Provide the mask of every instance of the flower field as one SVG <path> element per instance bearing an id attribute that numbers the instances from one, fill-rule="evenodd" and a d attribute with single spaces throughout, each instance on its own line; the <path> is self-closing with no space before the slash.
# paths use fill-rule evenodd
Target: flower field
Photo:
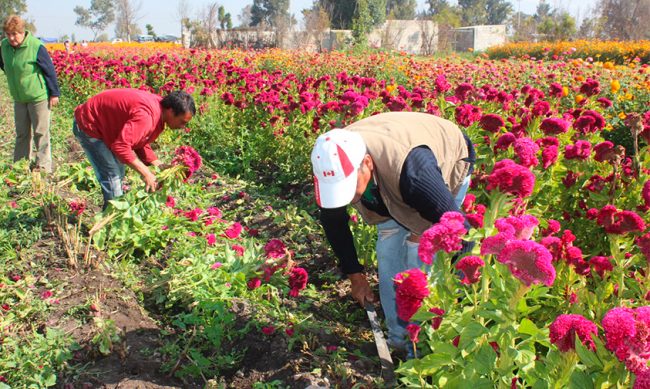
<path id="1" fill-rule="evenodd" d="M 550 54 L 533 59 L 419 58 L 396 54 L 303 53 L 274 50 L 257 52 L 184 50 L 178 47 L 97 45 L 74 53 L 51 51 L 64 97 L 53 118 L 54 153 L 59 166 L 50 186 L 24 164 L 10 165 L 11 125 L 5 118 L 0 175 L 5 185 L 0 191 L 0 278 L 2 354 L 0 358 L 0 386 L 82 385 L 94 373 L 89 361 L 99 364 L 114 357 L 127 362 L 132 355 L 158 362 L 159 374 L 183 387 L 304 387 L 310 384 L 337 387 L 384 387 L 365 313 L 345 298 L 347 283 L 340 279 L 319 227 L 311 191 L 310 149 L 318 134 L 382 111 L 421 111 L 445 117 L 464 129 L 476 145 L 478 162 L 463 210 L 473 228 L 466 232 L 457 214 L 450 213 L 423 235 L 420 250 L 424 265 L 437 252 L 430 275 L 414 268 L 396 278 L 399 317 L 412 322 L 408 329 L 419 358 L 397 363 L 398 384 L 404 387 L 567 388 L 650 388 L 650 162 L 650 67 L 642 60 L 626 56 L 604 60 Z M 98 91 L 115 87 L 140 88 L 163 94 L 177 88 L 193 93 L 199 110 L 186 131 L 166 131 L 159 141 L 157 153 L 176 166 L 158 173 L 164 188 L 149 196 L 138 178 L 129 179 L 130 190 L 103 214 L 97 210 L 101 193 L 70 133 L 73 107 Z M 130 330 L 119 322 L 110 294 L 130 295 L 155 319 L 156 341 L 138 351 L 128 346 Z M 71 302 L 69 289 L 56 272 L 89 273 L 114 276 L 129 293 L 98 288 L 83 301 Z M 369 265 L 373 263 L 374 230 L 354 219 L 351 223 L 360 257 Z M 473 253 L 452 262 L 462 236 L 476 242 Z M 50 237 L 53 248 L 37 243 Z M 63 310 L 58 324 L 50 318 Z M 89 329 L 80 334 L 74 325 Z"/>

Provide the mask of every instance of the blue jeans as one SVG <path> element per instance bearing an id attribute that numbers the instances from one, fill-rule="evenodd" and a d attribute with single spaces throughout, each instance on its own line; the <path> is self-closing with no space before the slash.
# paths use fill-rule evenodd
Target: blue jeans
<path id="1" fill-rule="evenodd" d="M 391 219 L 377 225 L 378 235 L 376 250 L 378 263 L 379 293 L 388 331 L 388 344 L 394 348 L 405 348 L 407 344 L 407 334 L 406 327 L 408 323 L 397 317 L 396 296 L 393 280 L 397 274 L 413 268 L 422 268 L 427 274 L 430 270 L 430 266 L 423 263 L 418 256 L 418 243 L 409 241 L 410 231 Z M 463 182 L 454 200 L 459 210 L 470 184 L 469 175 Z"/>
<path id="2" fill-rule="evenodd" d="M 122 186 L 122 180 L 125 174 L 125 166 L 115 156 L 102 140 L 91 137 L 78 128 L 76 121 L 73 121 L 73 132 L 83 149 L 94 170 L 97 179 L 101 187 L 104 201 L 103 209 L 106 209 L 109 200 L 123 195 Z"/>

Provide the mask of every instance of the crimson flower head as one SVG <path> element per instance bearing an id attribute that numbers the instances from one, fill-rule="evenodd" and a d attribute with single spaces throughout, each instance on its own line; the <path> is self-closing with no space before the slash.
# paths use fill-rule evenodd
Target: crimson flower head
<path id="1" fill-rule="evenodd" d="M 248 288 L 251 290 L 253 290 L 259 288 L 261 285 L 261 280 L 257 277 L 252 277 L 247 283 Z"/>
<path id="2" fill-rule="evenodd" d="M 638 245 L 641 252 L 645 257 L 648 262 L 649 267 L 650 265 L 650 232 L 647 233 L 641 236 L 636 239 L 636 244 Z"/>
<path id="3" fill-rule="evenodd" d="M 606 348 L 615 353 L 616 357 L 625 364 L 628 369 L 635 374 L 641 374 L 649 369 L 647 364 L 650 359 L 650 306 L 642 306 L 635 309 L 622 307 L 618 307 L 611 310 L 606 313 L 602 321 L 602 325 L 605 332 Z"/>
<path id="4" fill-rule="evenodd" d="M 641 195 L 643 199 L 646 206 L 650 207 L 650 180 L 646 181 L 642 189 Z"/>
<path id="5" fill-rule="evenodd" d="M 571 124 L 569 121 L 559 118 L 546 118 L 541 122 L 540 129 L 547 135 L 556 135 L 567 132 Z"/>
<path id="6" fill-rule="evenodd" d="M 300 294 L 298 293 L 305 288 L 308 281 L 308 275 L 307 271 L 303 268 L 299 267 L 292 268 L 290 273 L 288 282 L 291 289 L 289 293 L 290 297 L 296 297 Z"/>
<path id="7" fill-rule="evenodd" d="M 274 238 L 265 243 L 264 249 L 267 258 L 272 258 L 276 259 L 283 258 L 286 254 L 286 247 L 280 239 Z"/>
<path id="8" fill-rule="evenodd" d="M 480 125 L 484 130 L 489 132 L 494 133 L 498 132 L 501 128 L 505 126 L 505 122 L 503 118 L 499 115 L 490 113 L 491 114 L 485 114 L 481 117 L 480 121 Z"/>
<path id="9" fill-rule="evenodd" d="M 532 167 L 537 166 L 539 162 L 536 155 L 539 150 L 539 146 L 531 139 L 526 137 L 522 137 L 516 139 L 513 146 L 515 154 L 521 165 L 525 167 Z"/>
<path id="10" fill-rule="evenodd" d="M 497 189 L 502 192 L 512 194 L 521 198 L 527 197 L 532 194 L 535 183 L 535 175 L 527 168 L 516 163 L 509 159 L 503 159 L 496 163 L 492 172 L 487 178 L 488 182 L 486 189 L 489 190 Z"/>
<path id="11" fill-rule="evenodd" d="M 430 309 L 429 308 L 429 312 L 435 314 L 436 316 L 431 319 L 431 325 L 433 330 L 438 330 L 442 322 L 443 316 L 446 312 L 442 309 L 438 307 L 434 307 Z"/>
<path id="12" fill-rule="evenodd" d="M 263 333 L 268 336 L 272 335 L 275 331 L 275 327 L 273 325 L 269 325 L 264 327 L 263 326 L 262 331 Z"/>
<path id="13" fill-rule="evenodd" d="M 598 334 L 597 326 L 592 322 L 580 315 L 574 314 L 563 314 L 558 316 L 549 328 L 550 332 L 549 336 L 551 343 L 557 346 L 561 352 L 566 352 L 575 349 L 575 338 L 577 334 L 583 344 L 592 350 L 595 350 L 595 345 L 592 336 Z"/>
<path id="14" fill-rule="evenodd" d="M 424 263 L 431 264 L 434 256 L 438 251 L 442 250 L 448 253 L 462 249 L 462 238 L 467 232 L 464 226 L 464 216 L 457 212 L 447 212 L 442 215 L 439 223 L 436 223 L 422 234 L 418 248 L 418 256 Z"/>
<path id="15" fill-rule="evenodd" d="M 597 223 L 605 229 L 605 232 L 612 234 L 625 234 L 631 232 L 642 232 L 645 228 L 645 222 L 639 215 L 632 211 L 625 210 L 619 211 L 614 205 L 607 205 L 601 209 L 596 219 Z"/>
<path id="16" fill-rule="evenodd" d="M 552 286 L 556 276 L 556 271 L 552 264 L 552 256 L 546 247 L 536 242 L 527 240 L 514 240 L 507 242 L 497 257 L 498 261 L 508 266 L 513 275 L 529 287 L 532 284 L 539 284 L 543 283 L 547 286 Z"/>
<path id="17" fill-rule="evenodd" d="M 224 235 L 230 239 L 234 239 L 239 237 L 241 233 L 243 228 L 241 224 L 239 222 L 235 222 L 235 223 L 225 230 Z"/>
<path id="18" fill-rule="evenodd" d="M 567 145 L 565 148 L 565 159 L 574 159 L 585 160 L 590 157 L 591 151 L 591 142 L 584 140 L 578 140 L 572 145 Z"/>
<path id="19" fill-rule="evenodd" d="M 78 201 L 70 201 L 69 205 L 71 212 L 79 216 L 85 211 L 86 207 L 86 203 L 81 201 L 77 202 Z"/>
<path id="20" fill-rule="evenodd" d="M 516 141 L 516 137 L 513 133 L 509 132 L 506 132 L 498 138 L 494 147 L 495 151 L 495 152 L 499 150 L 506 150 Z"/>
<path id="21" fill-rule="evenodd" d="M 479 281 L 480 275 L 479 269 L 485 265 L 484 261 L 480 257 L 476 256 L 466 256 L 461 259 L 456 263 L 455 268 L 463 273 L 464 278 L 460 281 L 464 284 L 473 284 Z"/>
<path id="22" fill-rule="evenodd" d="M 480 120 L 482 116 L 481 109 L 480 107 L 477 107 L 470 104 L 463 104 L 455 108 L 455 116 L 456 122 L 460 125 L 464 127 L 469 127 L 475 122 Z"/>
<path id="23" fill-rule="evenodd" d="M 521 216 L 510 216 L 506 218 L 501 218 L 496 220 L 495 225 L 498 231 L 512 234 L 515 239 L 526 240 L 530 239 L 535 229 L 539 224 L 538 220 L 535 216 L 526 214 Z"/>
<path id="24" fill-rule="evenodd" d="M 423 299 L 429 295 L 427 276 L 420 269 L 414 268 L 399 274 L 395 277 L 396 297 L 397 313 L 399 318 L 407 322 L 417 311 L 421 307 Z"/>
<path id="25" fill-rule="evenodd" d="M 407 325 L 406 329 L 409 335 L 409 338 L 412 343 L 416 343 L 419 341 L 418 336 L 421 329 L 420 325 L 412 323 L 411 323 Z"/>
<path id="26" fill-rule="evenodd" d="M 172 161 L 172 165 L 184 165 L 187 169 L 186 180 L 190 178 L 196 170 L 200 168 L 202 164 L 202 159 L 198 152 L 193 148 L 189 146 L 181 146 L 176 149 L 174 158 Z"/>
<path id="27" fill-rule="evenodd" d="M 589 264 L 594 271 L 602 278 L 604 277 L 605 273 L 613 270 L 613 266 L 609 258 L 604 256 L 594 256 L 589 260 Z"/>

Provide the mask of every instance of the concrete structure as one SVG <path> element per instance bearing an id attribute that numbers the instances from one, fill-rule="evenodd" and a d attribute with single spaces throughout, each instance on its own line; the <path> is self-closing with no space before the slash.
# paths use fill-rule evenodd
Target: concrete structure
<path id="1" fill-rule="evenodd" d="M 506 42 L 506 25 L 482 25 L 480 26 L 471 26 L 454 29 L 454 40 L 452 44 L 455 51 L 459 51 L 461 52 L 470 50 L 475 51 L 483 51 L 493 46 L 503 44 Z"/>

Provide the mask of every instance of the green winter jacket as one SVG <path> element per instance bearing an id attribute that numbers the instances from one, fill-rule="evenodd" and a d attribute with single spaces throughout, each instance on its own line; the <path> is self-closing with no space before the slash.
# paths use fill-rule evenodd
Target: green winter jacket
<path id="1" fill-rule="evenodd" d="M 7 77 L 10 92 L 15 102 L 24 103 L 32 103 L 48 99 L 48 93 L 44 76 L 41 69 L 37 63 L 37 55 L 42 42 L 27 31 L 23 42 L 19 47 L 15 48 L 11 46 L 6 38 L 1 41 L 1 53 L 4 64 L 4 70 Z"/>

